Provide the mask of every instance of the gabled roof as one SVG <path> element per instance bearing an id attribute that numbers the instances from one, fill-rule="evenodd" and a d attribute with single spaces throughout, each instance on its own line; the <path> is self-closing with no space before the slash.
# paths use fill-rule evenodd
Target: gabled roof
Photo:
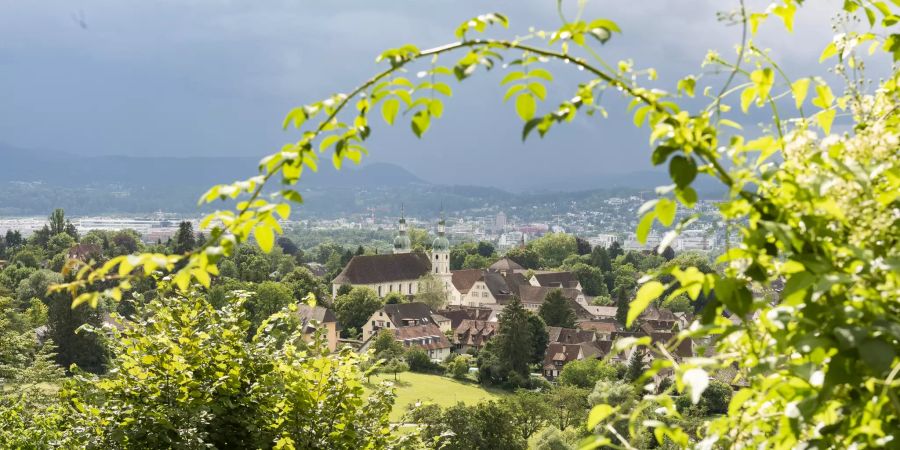
<path id="1" fill-rule="evenodd" d="M 426 254 L 419 252 L 377 255 L 364 255 L 354 256 L 338 276 L 333 280 L 333 284 L 351 284 L 369 284 L 411 280 L 416 280 L 431 271 L 431 262 Z"/>
<path id="2" fill-rule="evenodd" d="M 397 326 L 402 326 L 402 321 L 407 320 L 415 320 L 421 323 L 428 323 L 433 324 L 432 313 L 428 305 L 420 302 L 413 302 L 409 303 L 404 303 L 384 305 L 383 309 L 390 319 Z"/>
<path id="3" fill-rule="evenodd" d="M 482 279 L 483 271 L 482 269 L 467 269 L 461 270 L 452 271 L 452 277 L 451 279 L 454 286 L 461 294 L 466 294 L 476 282 Z"/>
<path id="4" fill-rule="evenodd" d="M 663 309 L 652 307 L 648 307 L 641 316 L 641 319 L 645 320 L 660 321 L 675 322 L 679 319 L 669 310 L 664 308 Z"/>
<path id="5" fill-rule="evenodd" d="M 551 272 L 535 273 L 534 276 L 540 286 L 547 287 L 577 288 L 579 282 L 574 273 L 566 271 L 567 272 Z"/>
<path id="6" fill-rule="evenodd" d="M 615 318 L 617 310 L 617 306 L 604 306 L 584 305 L 585 310 L 586 310 L 592 315 L 597 318 Z"/>
<path id="7" fill-rule="evenodd" d="M 545 300 L 547 295 L 554 290 L 561 289 L 564 297 L 573 301 L 582 293 L 576 289 L 570 288 L 565 288 L 525 285 L 523 285 L 519 287 L 519 296 L 522 303 L 542 304 Z"/>
<path id="8" fill-rule="evenodd" d="M 544 361 L 544 368 L 548 369 L 557 367 L 555 363 L 560 362 L 564 365 L 572 361 L 594 357 L 598 357 L 602 355 L 601 349 L 591 343 L 569 344 L 551 343 L 546 350 Z"/>
<path id="9" fill-rule="evenodd" d="M 607 334 L 619 331 L 620 328 L 617 322 L 602 320 L 598 321 L 594 320 L 595 321 L 586 321 L 577 323 L 576 326 L 580 329 L 585 330 L 589 330 L 593 332 L 598 332 Z"/>
<path id="10" fill-rule="evenodd" d="M 466 319 L 461 322 L 460 326 L 454 330 L 454 340 L 456 344 L 480 347 L 489 339 L 493 337 L 497 332 L 499 328 L 499 323 L 481 320 L 476 320 Z"/>
<path id="11" fill-rule="evenodd" d="M 503 271 L 508 271 L 525 270 L 522 266 L 517 263 L 509 258 L 504 257 L 491 265 L 489 268 L 494 270 Z"/>
<path id="12" fill-rule="evenodd" d="M 429 324 L 403 327 L 394 329 L 395 339 L 401 342 L 406 346 L 417 346 L 427 350 L 446 349 L 451 347 L 450 341 L 447 338 L 440 330 L 438 326 L 430 323 Z"/>
<path id="13" fill-rule="evenodd" d="M 548 327 L 547 329 L 549 336 L 549 342 L 552 343 L 573 344 L 577 344 L 585 342 L 591 342 L 595 340 L 595 336 L 592 331 L 557 327 Z"/>
<path id="14" fill-rule="evenodd" d="M 496 319 L 497 309 L 484 307 L 455 307 L 457 308 L 443 310 L 439 311 L 439 314 L 451 320 L 451 328 L 456 329 L 463 321 L 468 319 L 486 321 L 497 321 L 495 320 L 491 320 L 492 318 Z"/>
<path id="15" fill-rule="evenodd" d="M 493 271 L 485 271 L 483 275 L 485 284 L 490 291 L 493 297 L 499 302 L 510 300 L 516 295 L 516 286 L 510 286 L 507 281 L 507 278 L 502 275 L 501 273 Z"/>
<path id="16" fill-rule="evenodd" d="M 300 317 L 302 326 L 306 332 L 311 332 L 312 330 L 311 326 L 308 326 L 310 321 L 314 320 L 321 324 L 330 323 L 337 323 L 336 317 L 331 310 L 320 306 L 311 306 L 304 304 L 300 304 L 297 308 L 296 314 Z M 340 330 L 340 326 L 338 324 L 336 329 Z"/>

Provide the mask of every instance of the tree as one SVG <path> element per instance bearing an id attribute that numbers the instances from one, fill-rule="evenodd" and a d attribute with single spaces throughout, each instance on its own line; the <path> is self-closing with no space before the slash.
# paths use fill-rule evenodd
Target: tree
<path id="1" fill-rule="evenodd" d="M 348 294 L 340 295 L 335 299 L 334 304 L 335 313 L 338 320 L 346 330 L 353 327 L 359 331 L 372 314 L 383 306 L 375 291 L 366 287 L 353 287 Z"/>
<path id="2" fill-rule="evenodd" d="M 407 297 L 396 291 L 392 291 L 383 297 L 383 301 L 385 305 L 390 304 L 399 304 L 407 302 Z"/>
<path id="3" fill-rule="evenodd" d="M 612 266 L 611 259 L 608 252 L 603 246 L 597 246 L 592 249 L 591 255 L 591 265 L 599 269 L 604 272 L 608 272 L 612 271 Z"/>
<path id="4" fill-rule="evenodd" d="M 52 212 L 48 218 L 48 224 L 50 232 L 50 237 L 55 236 L 59 234 L 65 233 L 66 223 L 65 215 L 63 209 L 57 208 Z"/>
<path id="5" fill-rule="evenodd" d="M 282 278 L 282 282 L 288 285 L 293 292 L 293 296 L 296 301 L 301 302 L 310 294 L 314 295 L 317 301 L 322 303 L 326 302 L 329 297 L 328 289 L 319 277 L 317 277 L 305 266 L 296 267 Z"/>
<path id="6" fill-rule="evenodd" d="M 644 357 L 643 352 L 639 349 L 635 349 L 629 358 L 628 365 L 628 369 L 626 374 L 626 378 L 630 381 L 636 381 L 643 374 L 644 370 L 644 363 L 643 361 Z"/>
<path id="7" fill-rule="evenodd" d="M 65 293 L 57 293 L 46 298 L 48 309 L 48 335 L 57 345 L 57 352 L 56 359 L 59 365 L 67 369 L 74 364 L 80 369 L 92 373 L 101 373 L 106 370 L 107 360 L 107 351 L 97 334 L 85 329 L 79 330 L 84 324 L 98 329 L 102 324 L 102 311 L 83 305 L 73 308 L 71 297 Z M 61 277 L 52 282 L 61 282 Z"/>
<path id="8" fill-rule="evenodd" d="M 399 358 L 404 354 L 404 346 L 398 341 L 396 339 L 394 331 L 390 329 L 382 329 L 377 332 L 371 347 L 376 358 L 387 360 Z"/>
<path id="9" fill-rule="evenodd" d="M 529 311 L 527 311 L 527 317 L 531 335 L 532 355 L 530 362 L 533 364 L 538 364 L 543 362 L 544 357 L 549 341 L 549 334 L 546 328 L 546 324 L 540 316 Z"/>
<path id="10" fill-rule="evenodd" d="M 558 384 L 567 385 L 588 389 L 593 388 L 599 380 L 611 381 L 617 379 L 617 371 L 615 367 L 601 360 L 597 360 L 592 358 L 587 358 L 566 363 L 557 380 Z"/>
<path id="11" fill-rule="evenodd" d="M 624 251 L 618 241 L 614 241 L 610 246 L 607 252 L 610 259 L 615 260 L 619 256 L 624 254 Z"/>
<path id="12" fill-rule="evenodd" d="M 533 339 L 527 312 L 518 298 L 514 298 L 502 311 L 499 316 L 499 325 L 497 334 L 493 339 L 496 343 L 496 354 L 509 370 L 526 378 L 529 373 L 528 367 L 533 358 Z"/>
<path id="13" fill-rule="evenodd" d="M 323 338 L 307 343 L 300 325 L 287 310 L 271 318 L 271 334 L 260 334 L 248 341 L 249 324 L 241 308 L 232 302 L 217 310 L 201 298 L 185 297 L 150 301 L 136 316 L 136 320 L 111 332 L 112 366 L 116 369 L 103 379 L 89 378 L 74 384 L 65 392 L 65 404 L 85 405 L 69 411 L 72 431 L 80 440 L 79 448 L 135 447 L 140 448 L 269 448 L 277 441 L 290 448 L 396 448 L 395 436 L 388 432 L 393 395 L 382 386 L 373 386 L 374 393 L 363 387 L 363 373 L 358 363 L 360 357 L 349 350 L 330 352 Z"/>
<path id="14" fill-rule="evenodd" d="M 576 253 L 579 255 L 587 255 L 591 254 L 592 250 L 590 243 L 586 240 L 580 237 L 575 236 L 576 246 Z"/>
<path id="15" fill-rule="evenodd" d="M 539 308 L 538 313 L 545 323 L 549 326 L 568 328 L 573 328 L 576 318 L 575 313 L 570 305 L 568 300 L 561 289 L 554 289 L 548 293 L 544 301 Z"/>
<path id="16" fill-rule="evenodd" d="M 523 390 L 517 390 L 513 395 L 507 396 L 500 401 L 500 405 L 507 410 L 512 419 L 512 424 L 518 429 L 520 437 L 525 441 L 528 441 L 532 435 L 544 427 L 550 420 L 553 413 L 545 399 L 545 395 L 540 393 Z"/>
<path id="17" fill-rule="evenodd" d="M 410 367 L 402 357 L 395 357 L 390 359 L 383 363 L 380 370 L 386 373 L 392 373 L 394 377 L 394 381 L 398 380 L 397 374 L 401 372 L 409 371 Z"/>
<path id="18" fill-rule="evenodd" d="M 47 251 L 49 255 L 56 255 L 65 253 L 76 243 L 74 238 L 64 232 L 51 237 L 47 245 Z"/>
<path id="19" fill-rule="evenodd" d="M 417 346 L 413 346 L 405 353 L 405 360 L 410 370 L 416 372 L 429 373 L 442 371 L 442 367 L 438 364 L 434 363 L 425 351 L 421 348 Z"/>
<path id="20" fill-rule="evenodd" d="M 495 248 L 493 244 L 489 242 L 485 241 L 479 241 L 477 245 L 477 254 L 485 258 L 490 258 L 494 256 L 495 252 Z"/>
<path id="21" fill-rule="evenodd" d="M 571 267 L 570 271 L 577 277 L 585 295 L 593 296 L 604 295 L 608 295 L 608 290 L 605 281 L 603 272 L 598 268 L 583 263 L 579 263 Z"/>
<path id="22" fill-rule="evenodd" d="M 562 431 L 552 426 L 544 429 L 539 435 L 534 447 L 535 450 L 574 450 L 578 448 L 579 437 L 570 429 Z"/>
<path id="23" fill-rule="evenodd" d="M 287 237 L 279 237 L 276 241 L 277 245 L 281 248 L 284 254 L 291 255 L 295 255 L 300 250 L 298 246 L 294 243 L 294 241 Z"/>
<path id="24" fill-rule="evenodd" d="M 413 415 L 415 421 L 421 425 L 424 442 L 437 448 L 452 450 L 486 449 L 507 450 L 517 450 L 526 448 L 526 442 L 520 437 L 520 432 L 509 410 L 496 402 L 490 401 L 468 406 L 462 403 L 450 407 L 437 415 L 438 408 L 428 408 L 426 412 Z"/>
<path id="25" fill-rule="evenodd" d="M 617 322 L 622 326 L 626 326 L 627 320 L 626 322 L 630 302 L 629 298 L 624 287 L 620 287 L 615 293 L 616 307 L 617 307 L 615 317 Z"/>
<path id="26" fill-rule="evenodd" d="M 489 267 L 491 264 L 491 260 L 488 258 L 478 254 L 470 254 L 466 255 L 462 264 L 461 269 L 483 269 Z"/>
<path id="27" fill-rule="evenodd" d="M 296 303 L 291 290 L 284 284 L 270 281 L 267 281 L 257 284 L 254 289 L 255 294 L 247 301 L 246 306 L 252 326 L 251 331 L 255 332 L 255 328 L 259 326 L 265 319 L 289 305 Z"/>
<path id="28" fill-rule="evenodd" d="M 538 254 L 543 267 L 559 267 L 566 258 L 570 255 L 578 253 L 576 240 L 574 236 L 563 233 L 549 233 L 539 238 L 531 241 L 527 244 L 531 248 Z"/>
<path id="29" fill-rule="evenodd" d="M 5 241 L 7 249 L 14 249 L 24 244 L 24 240 L 21 234 L 18 230 L 7 230 L 5 236 Z"/>
<path id="30" fill-rule="evenodd" d="M 557 385 L 552 388 L 547 396 L 547 401 L 553 412 L 551 421 L 558 429 L 565 429 L 573 425 L 581 423 L 586 417 L 589 406 L 587 399 L 590 392 L 589 390 L 567 385 Z"/>
<path id="31" fill-rule="evenodd" d="M 415 297 L 416 301 L 428 305 L 431 310 L 436 311 L 442 309 L 447 302 L 448 292 L 444 282 L 432 274 L 428 273 L 418 279 L 418 288 Z"/>
<path id="32" fill-rule="evenodd" d="M 174 236 L 174 243 L 173 252 L 179 254 L 188 252 L 194 249 L 197 245 L 192 223 L 188 221 L 181 221 L 178 230 Z"/>
<path id="33" fill-rule="evenodd" d="M 509 250 L 508 250 L 505 256 L 520 265 L 526 269 L 540 269 L 540 255 L 533 249 L 529 247 L 515 247 Z"/>
<path id="34" fill-rule="evenodd" d="M 471 355 L 456 355 L 447 365 L 447 371 L 454 379 L 465 379 L 468 377 Z"/>

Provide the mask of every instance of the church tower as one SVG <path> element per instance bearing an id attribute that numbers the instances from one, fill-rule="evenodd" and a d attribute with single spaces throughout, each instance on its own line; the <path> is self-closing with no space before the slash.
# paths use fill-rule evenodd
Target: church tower
<path id="1" fill-rule="evenodd" d="M 407 226 L 405 218 L 403 214 L 403 208 L 401 205 L 401 216 L 399 220 L 399 234 L 395 238 L 393 244 L 393 254 L 409 253 L 411 249 L 411 241 L 407 233 Z"/>
<path id="2" fill-rule="evenodd" d="M 442 214 L 441 220 L 438 223 L 438 235 L 433 242 L 431 258 L 432 266 L 432 273 L 440 279 L 444 280 L 448 285 L 451 277 L 449 258 L 450 258 L 450 246 L 449 241 L 445 236 L 445 221 Z"/>

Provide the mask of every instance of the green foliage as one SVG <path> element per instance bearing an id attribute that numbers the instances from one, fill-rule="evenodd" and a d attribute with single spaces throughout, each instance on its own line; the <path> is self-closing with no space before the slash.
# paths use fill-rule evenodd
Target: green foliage
<path id="1" fill-rule="evenodd" d="M 461 266 L 461 269 L 482 269 L 486 268 L 490 266 L 492 262 L 490 258 L 483 256 L 479 254 L 471 254 L 465 256 L 464 260 Z"/>
<path id="2" fill-rule="evenodd" d="M 499 325 L 497 334 L 492 340 L 496 345 L 497 354 L 509 370 L 523 377 L 527 377 L 529 373 L 529 365 L 533 358 L 533 337 L 531 328 L 529 324 L 528 314 L 517 297 L 502 310 L 499 316 Z"/>
<path id="3" fill-rule="evenodd" d="M 608 295 L 608 289 L 605 280 L 604 274 L 601 269 L 582 263 L 577 263 L 569 269 L 575 274 L 581 285 L 584 294 L 589 296 Z"/>
<path id="4" fill-rule="evenodd" d="M 577 435 L 571 428 L 561 432 L 557 427 L 549 427 L 540 432 L 534 447 L 535 450 L 574 450 L 578 448 L 577 444 L 579 440 Z"/>
<path id="5" fill-rule="evenodd" d="M 428 273 L 418 279 L 418 287 L 415 296 L 415 301 L 428 305 L 431 310 L 436 311 L 443 308 L 447 302 L 448 296 L 448 290 L 443 281 L 432 274 Z"/>
<path id="6" fill-rule="evenodd" d="M 559 429 L 564 429 L 581 423 L 585 420 L 587 415 L 589 390 L 569 385 L 557 385 L 552 388 L 547 395 L 546 399 L 553 412 L 550 422 Z"/>
<path id="7" fill-rule="evenodd" d="M 521 432 L 509 410 L 497 402 L 489 401 L 472 406 L 468 406 L 461 403 L 443 410 L 438 407 L 432 407 L 413 416 L 422 427 L 421 433 L 423 442 L 428 443 L 430 447 L 454 450 L 486 449 L 509 450 L 526 448 L 526 442 L 521 437 Z"/>
<path id="8" fill-rule="evenodd" d="M 525 246 L 527 247 L 516 247 L 508 250 L 505 256 L 517 263 L 526 269 L 538 269 L 541 267 L 540 256 L 533 248 Z"/>
<path id="9" fill-rule="evenodd" d="M 543 394 L 525 390 L 517 390 L 513 395 L 503 398 L 500 402 L 501 406 L 507 410 L 512 420 L 512 425 L 518 429 L 520 437 L 526 441 L 534 434 L 545 426 L 550 420 L 553 415 L 553 413 Z"/>
<path id="10" fill-rule="evenodd" d="M 567 363 L 563 368 L 557 380 L 558 384 L 575 386 L 586 389 L 591 389 L 601 380 L 610 381 L 616 379 L 618 374 L 616 367 L 613 366 L 606 362 L 590 358 L 586 358 Z"/>
<path id="11" fill-rule="evenodd" d="M 528 242 L 528 247 L 532 249 L 539 255 L 541 266 L 549 268 L 559 267 L 569 255 L 576 254 L 578 249 L 575 237 L 564 233 L 549 233 L 539 238 Z"/>
<path id="12" fill-rule="evenodd" d="M 57 345 L 57 362 L 63 367 L 68 369 L 72 364 L 76 365 L 79 369 L 93 373 L 101 373 L 106 370 L 107 351 L 100 338 L 96 333 L 80 328 L 85 325 L 97 328 L 102 325 L 103 310 L 91 308 L 86 306 L 72 307 L 72 299 L 64 294 L 56 293 L 51 295 L 45 300 L 48 306 L 48 335 Z M 53 276 L 59 277 L 58 273 Z"/>
<path id="13" fill-rule="evenodd" d="M 464 379 L 468 378 L 471 355 L 456 355 L 447 365 L 447 371 L 454 379 Z"/>
<path id="14" fill-rule="evenodd" d="M 395 438 L 388 431 L 387 419 L 393 397 L 381 387 L 370 395 L 365 394 L 358 357 L 351 350 L 329 353 L 321 334 L 309 345 L 303 339 L 303 331 L 292 312 L 285 310 L 270 318 L 248 343 L 249 324 L 238 302 L 216 309 L 200 297 L 154 300 L 139 312 L 135 322 L 112 332 L 113 366 L 117 369 L 104 379 L 77 377 L 64 393 L 74 431 L 91 448 L 121 447 L 158 448 L 236 447 L 331 448 L 392 447 Z"/>
<path id="15" fill-rule="evenodd" d="M 396 304 L 405 303 L 408 301 L 407 297 L 399 292 L 395 291 L 392 291 L 383 297 L 384 304 Z"/>
<path id="16" fill-rule="evenodd" d="M 537 312 L 547 325 L 556 327 L 573 328 L 576 318 L 575 312 L 569 304 L 561 289 L 554 289 L 548 293 L 544 301 Z"/>
<path id="17" fill-rule="evenodd" d="M 265 281 L 253 287 L 254 294 L 249 297 L 244 305 L 249 312 L 248 317 L 251 323 L 251 330 L 253 330 L 261 324 L 266 318 L 288 306 L 297 303 L 291 290 L 288 285 L 281 283 L 269 281 Z"/>
<path id="18" fill-rule="evenodd" d="M 376 335 L 372 343 L 371 348 L 376 358 L 380 359 L 389 360 L 402 357 L 405 351 L 404 347 L 400 342 L 396 340 L 394 332 L 389 329 L 380 329 Z"/>
<path id="19" fill-rule="evenodd" d="M 383 306 L 382 302 L 378 297 L 374 290 L 364 287 L 353 287 L 349 293 L 337 297 L 334 302 L 335 313 L 339 322 L 345 328 L 345 332 L 349 328 L 361 329 L 371 315 Z"/>
<path id="20" fill-rule="evenodd" d="M 405 360 L 410 370 L 415 372 L 430 373 L 442 372 L 443 370 L 441 365 L 433 362 L 426 352 L 421 348 L 416 346 L 410 348 L 405 355 Z"/>

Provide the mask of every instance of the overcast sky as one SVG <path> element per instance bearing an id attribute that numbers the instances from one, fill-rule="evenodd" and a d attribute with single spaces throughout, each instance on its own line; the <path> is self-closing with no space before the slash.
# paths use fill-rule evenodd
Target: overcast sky
<path id="1" fill-rule="evenodd" d="M 373 59 L 383 49 L 411 42 L 423 48 L 451 41 L 454 28 L 464 19 L 485 12 L 502 11 L 512 19 L 510 35 L 531 25 L 547 28 L 558 25 L 554 0 L 523 0 L 496 2 L 465 0 L 355 1 L 111 0 L 0 0 L 0 142 L 21 148 L 46 149 L 87 155 L 262 156 L 297 137 L 280 129 L 283 117 L 291 107 L 352 88 L 377 69 Z M 423 178 L 439 183 L 491 185 L 514 189 L 579 180 L 584 186 L 608 173 L 624 173 L 648 168 L 647 130 L 634 130 L 618 99 L 609 98 L 610 119 L 588 118 L 523 145 L 519 138 L 521 125 L 509 104 L 503 104 L 496 85 L 503 74 L 496 73 L 454 86 L 455 99 L 447 104 L 444 118 L 420 141 L 404 125 L 393 130 L 379 125 L 370 143 L 371 161 L 398 163 Z M 708 48 L 731 56 L 741 30 L 716 21 L 716 11 L 734 8 L 736 1 L 720 0 L 593 0 L 586 16 L 617 20 L 624 32 L 601 49 L 610 62 L 631 56 L 639 67 L 656 67 L 664 85 L 696 71 Z M 793 77 L 817 72 L 816 61 L 829 36 L 831 1 L 811 2 L 799 12 L 795 32 L 790 36 L 774 23 L 764 26 L 760 45 L 771 46 Z M 557 83 L 548 89 L 553 104 L 572 95 L 571 86 L 584 75 L 559 66 Z"/>

